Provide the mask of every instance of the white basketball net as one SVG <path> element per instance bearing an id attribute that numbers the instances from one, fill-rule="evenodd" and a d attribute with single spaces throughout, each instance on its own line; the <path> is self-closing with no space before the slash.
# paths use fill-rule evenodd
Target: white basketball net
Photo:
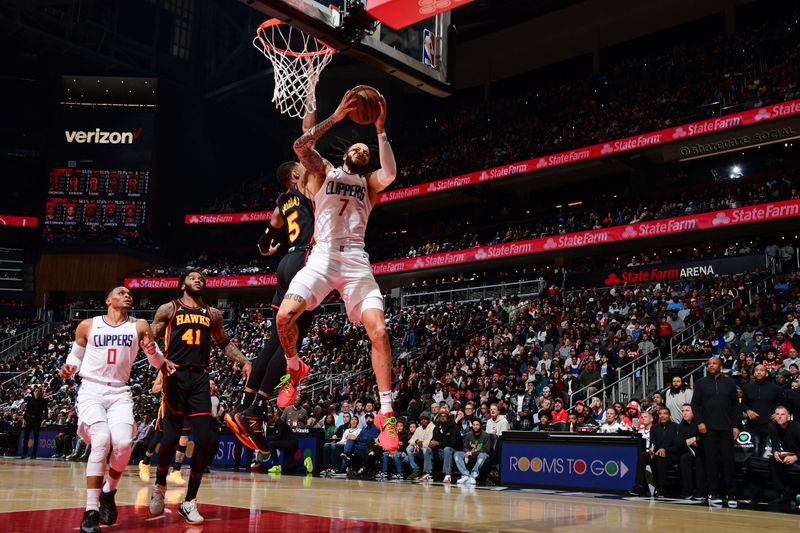
<path id="1" fill-rule="evenodd" d="M 275 84 L 272 101 L 281 113 L 294 117 L 302 117 L 308 112 L 316 111 L 315 87 L 323 70 L 328 64 L 336 51 L 314 37 L 276 19 L 272 19 L 261 24 L 253 41 L 254 46 L 262 52 L 271 62 L 273 66 Z"/>

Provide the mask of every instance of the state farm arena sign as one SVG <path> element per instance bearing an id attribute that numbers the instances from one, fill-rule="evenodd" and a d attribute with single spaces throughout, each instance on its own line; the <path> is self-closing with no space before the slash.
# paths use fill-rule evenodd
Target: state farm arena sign
<path id="1" fill-rule="evenodd" d="M 686 233 L 703 230 L 710 230 L 746 224 L 800 217 L 800 199 L 784 201 L 703 213 L 594 230 L 590 230 L 521 241 L 479 247 L 417 257 L 374 263 L 372 267 L 373 273 L 377 276 L 452 266 L 467 263 L 526 255 L 557 252 L 562 250 Z M 276 275 L 258 276 L 211 277 L 207 279 L 207 288 L 231 288 L 264 287 L 276 285 Z M 177 278 L 127 278 L 124 283 L 127 288 L 172 289 L 177 288 Z"/>
<path id="2" fill-rule="evenodd" d="M 572 274 L 567 277 L 567 286 L 571 289 L 620 285 L 633 283 L 638 284 L 652 283 L 682 279 L 689 279 L 704 276 L 739 274 L 747 272 L 754 272 L 765 267 L 765 260 L 763 254 L 740 256 L 727 256 L 708 260 L 629 267 L 605 271 L 600 271 Z"/>

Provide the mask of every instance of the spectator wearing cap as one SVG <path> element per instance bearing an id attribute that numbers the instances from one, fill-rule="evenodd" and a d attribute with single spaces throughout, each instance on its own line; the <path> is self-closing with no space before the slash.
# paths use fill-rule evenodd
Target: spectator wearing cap
<path id="1" fill-rule="evenodd" d="M 739 401 L 736 384 L 733 380 L 721 374 L 721 360 L 713 357 L 708 360 L 707 367 L 708 375 L 698 380 L 695 384 L 692 402 L 692 410 L 698 423 L 698 430 L 703 437 L 706 460 L 707 485 L 710 492 L 710 504 L 719 506 L 722 502 L 720 491 L 718 463 L 721 463 L 728 503 L 728 507 L 737 507 L 734 453 L 734 441 L 739 436 L 741 422 Z"/>
<path id="2" fill-rule="evenodd" d="M 623 423 L 629 427 L 635 430 L 640 429 L 640 413 L 641 409 L 639 404 L 636 400 L 632 400 L 627 404 L 626 409 L 625 416 L 622 420 Z"/>
<path id="3" fill-rule="evenodd" d="M 482 425 L 480 419 L 474 418 L 471 423 L 473 430 L 463 437 L 463 451 L 457 451 L 454 455 L 454 460 L 461 477 L 458 482 L 460 484 L 476 484 L 476 481 L 479 476 L 481 468 L 486 461 L 490 459 L 491 447 L 491 439 L 487 433 L 482 430 Z M 467 468 L 467 465 L 474 460 L 475 462 L 470 472 Z"/>
<path id="4" fill-rule="evenodd" d="M 746 429 L 755 437 L 755 455 L 759 456 L 763 453 L 767 440 L 769 424 L 776 407 L 785 402 L 784 391 L 770 379 L 764 365 L 756 365 L 752 381 L 744 385 L 742 403 L 747 415 Z"/>
<path id="5" fill-rule="evenodd" d="M 429 444 L 432 451 L 442 463 L 442 468 L 444 475 L 443 483 L 451 483 L 453 459 L 453 454 L 461 448 L 462 438 L 456 424 L 451 419 L 448 413 L 441 411 L 433 432 L 433 436 Z"/>
<path id="6" fill-rule="evenodd" d="M 420 414 L 419 426 L 410 438 L 406 451 L 407 461 L 412 470 L 411 477 L 413 479 L 419 478 L 419 468 L 417 464 L 420 454 L 423 458 L 423 475 L 421 480 L 431 480 L 432 467 L 432 451 L 429 446 L 433 436 L 434 427 L 431 421 L 431 414 L 428 410 Z"/>
<path id="7" fill-rule="evenodd" d="M 532 423 L 532 414 L 535 409 L 534 398 L 525 390 L 525 381 L 519 380 L 516 384 L 516 393 L 511 395 L 510 399 L 508 415 L 510 425 L 513 429 L 520 430 L 530 430 Z"/>
<path id="8" fill-rule="evenodd" d="M 794 499 L 795 492 L 788 482 L 788 472 L 793 471 L 800 471 L 798 464 L 800 449 L 800 422 L 790 420 L 788 408 L 781 406 L 775 409 L 774 419 L 769 426 L 769 436 L 772 449 L 772 454 L 769 459 L 769 464 L 772 480 L 778 494 L 777 498 L 771 501 L 769 505 L 787 507 Z"/>
<path id="9" fill-rule="evenodd" d="M 486 431 L 499 437 L 503 432 L 509 430 L 509 426 L 508 421 L 505 416 L 501 414 L 497 404 L 492 404 L 490 407 L 490 417 L 486 424 Z"/>
<path id="10" fill-rule="evenodd" d="M 665 391 L 665 406 L 669 409 L 672 414 L 672 420 L 676 423 L 680 423 L 682 419 L 682 405 L 691 403 L 692 396 L 693 392 L 683 380 L 680 376 L 674 376 L 671 381 L 670 387 Z"/>
<path id="11" fill-rule="evenodd" d="M 346 465 L 356 456 L 360 456 L 364 461 L 359 473 L 364 472 L 368 472 L 372 466 L 367 459 L 371 457 L 370 453 L 375 442 L 380 433 L 380 431 L 374 423 L 374 414 L 370 412 L 365 414 L 365 425 L 354 440 L 347 440 L 344 445 L 343 456 L 343 464 Z"/>
<path id="12" fill-rule="evenodd" d="M 566 424 L 568 414 L 566 409 L 564 409 L 564 400 L 559 397 L 554 400 L 553 409 L 551 413 L 552 419 L 552 424 Z"/>

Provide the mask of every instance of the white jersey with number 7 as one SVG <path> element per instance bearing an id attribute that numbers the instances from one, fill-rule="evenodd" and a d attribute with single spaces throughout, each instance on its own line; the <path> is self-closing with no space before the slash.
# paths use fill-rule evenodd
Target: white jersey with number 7
<path id="1" fill-rule="evenodd" d="M 340 166 L 329 171 L 321 188 L 315 196 L 315 228 L 314 239 L 316 243 L 322 243 L 334 245 L 364 246 L 366 228 L 372 206 L 370 200 L 367 180 L 364 176 L 345 172 Z"/>

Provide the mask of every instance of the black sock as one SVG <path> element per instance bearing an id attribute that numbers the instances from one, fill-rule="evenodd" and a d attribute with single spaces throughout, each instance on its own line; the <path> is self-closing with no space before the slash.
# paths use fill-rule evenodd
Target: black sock
<path id="1" fill-rule="evenodd" d="M 146 465 L 150 465 L 151 461 L 151 457 L 146 455 L 145 456 L 142 460 L 142 463 Z"/>
<path id="2" fill-rule="evenodd" d="M 185 500 L 187 502 L 195 499 L 201 482 L 202 477 L 200 476 L 195 477 L 195 474 L 191 474 L 189 481 L 186 495 Z"/>
<path id="3" fill-rule="evenodd" d="M 243 408 L 249 407 L 254 401 L 256 397 L 256 393 L 244 391 L 242 395 L 240 402 L 240 406 Z"/>
<path id="4" fill-rule="evenodd" d="M 269 398 L 262 395 L 259 393 L 253 403 L 253 406 L 257 414 L 262 418 L 266 418 L 269 401 Z"/>
<path id="5" fill-rule="evenodd" d="M 167 476 L 168 468 L 162 471 L 161 468 L 158 468 L 156 474 L 156 484 L 159 485 L 166 486 L 167 482 Z"/>
<path id="6" fill-rule="evenodd" d="M 173 470 L 176 471 L 180 471 L 182 466 L 182 460 L 181 462 L 177 461 L 175 461 L 173 465 Z"/>

